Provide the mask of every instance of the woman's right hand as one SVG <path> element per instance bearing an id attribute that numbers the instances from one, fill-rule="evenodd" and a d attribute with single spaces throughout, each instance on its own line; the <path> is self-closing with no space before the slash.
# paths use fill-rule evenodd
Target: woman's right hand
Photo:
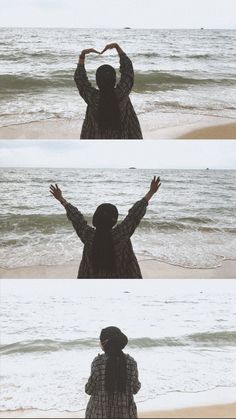
<path id="1" fill-rule="evenodd" d="M 156 193 L 160 186 L 161 186 L 160 177 L 158 177 L 154 176 L 151 182 L 150 187 L 150 191 L 152 194 Z"/>
<path id="2" fill-rule="evenodd" d="M 57 184 L 55 184 L 55 186 L 51 184 L 50 187 L 50 192 L 57 200 L 61 202 L 61 201 L 63 198 L 61 189 L 59 188 Z"/>
<path id="3" fill-rule="evenodd" d="M 146 201 L 149 202 L 149 201 L 152 197 L 158 190 L 161 185 L 160 178 L 161 177 L 158 177 L 154 176 L 151 182 L 149 191 L 148 192 L 145 196 Z"/>
<path id="4" fill-rule="evenodd" d="M 90 49 L 85 49 L 81 51 L 80 56 L 82 57 L 86 57 L 84 56 L 91 53 L 95 53 L 100 54 L 98 50 L 97 52 L 97 50 L 93 48 L 88 48 Z"/>
<path id="5" fill-rule="evenodd" d="M 107 44 L 103 50 L 102 50 L 100 54 L 102 54 L 106 51 L 110 49 L 116 49 L 119 55 L 120 55 L 124 52 L 123 51 L 120 46 L 116 43 L 109 43 L 111 44 Z"/>
<path id="6" fill-rule="evenodd" d="M 117 49 L 118 45 L 117 43 L 109 43 L 111 44 L 107 44 L 103 50 L 102 50 L 100 54 L 103 54 L 106 50 L 111 49 L 115 49 L 113 48 Z"/>

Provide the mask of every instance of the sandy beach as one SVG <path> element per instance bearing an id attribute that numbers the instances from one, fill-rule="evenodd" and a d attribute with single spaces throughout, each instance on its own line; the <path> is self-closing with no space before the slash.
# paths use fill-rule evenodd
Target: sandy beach
<path id="1" fill-rule="evenodd" d="M 198 279 L 206 279 L 210 278 L 221 279 L 234 279 L 236 271 L 236 261 L 223 261 L 222 265 L 216 268 L 202 269 L 183 268 L 183 267 L 176 266 L 154 260 L 147 260 L 143 261 L 139 261 L 140 263 L 143 278 L 152 279 L 187 279 L 191 278 Z M 25 279 L 29 278 L 36 279 L 67 279 L 76 278 L 79 264 L 79 262 L 71 261 L 73 262 L 62 265 L 34 266 L 21 267 L 9 269 L 0 268 L 0 278 L 6 278 Z"/>
<path id="2" fill-rule="evenodd" d="M 235 139 L 236 137 L 236 123 L 231 123 L 229 124 L 225 124 L 221 125 L 211 126 L 203 128 L 196 129 L 181 136 L 180 139 L 201 139 L 205 138 L 210 139 Z"/>
<path id="3" fill-rule="evenodd" d="M 150 113 L 140 116 L 140 121 L 142 128 L 144 139 L 221 139 L 236 139 L 236 121 L 230 119 L 218 117 L 208 117 L 182 114 L 175 116 L 169 116 L 163 113 L 157 114 Z M 6 126 L 0 128 L 0 139 L 79 139 L 82 125 L 82 121 L 78 119 L 50 119 L 46 120 Z"/>
<path id="4" fill-rule="evenodd" d="M 138 416 L 140 418 L 236 418 L 236 402 L 231 404 L 217 405 L 208 406 L 192 407 L 180 409 L 172 410 L 160 410 L 145 412 L 140 412 Z M 46 411 L 36 410 L 37 409 L 21 410 L 20 409 L 15 411 L 8 411 L 0 412 L 0 418 L 84 418 L 84 412 L 61 412 L 53 410 Z"/>

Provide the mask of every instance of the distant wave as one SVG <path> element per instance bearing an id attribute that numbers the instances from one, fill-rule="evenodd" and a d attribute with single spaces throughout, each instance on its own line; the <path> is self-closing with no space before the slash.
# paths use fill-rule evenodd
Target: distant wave
<path id="1" fill-rule="evenodd" d="M 69 72 L 53 72 L 47 77 L 33 76 L 23 75 L 11 75 L 9 74 L 1 75 L 0 80 L 0 88 L 4 94 L 5 93 L 15 91 L 22 92 L 39 90 L 51 88 L 68 87 L 72 88 L 75 86 L 73 78 L 74 71 Z"/>
<path id="2" fill-rule="evenodd" d="M 145 337 L 129 339 L 129 347 L 142 349 L 160 347 L 181 347 L 192 346 L 213 347 L 236 346 L 236 331 L 219 331 L 217 332 L 209 332 L 197 333 L 179 337 L 170 337 L 155 339 Z M 5 355 L 22 354 L 40 352 L 53 352 L 63 350 L 71 350 L 76 349 L 80 350 L 84 349 L 95 348 L 99 346 L 99 340 L 95 338 L 88 338 L 86 339 L 80 339 L 64 341 L 63 340 L 39 339 L 31 341 L 22 341 L 6 345 L 0 345 L 0 354 Z"/>
<path id="3" fill-rule="evenodd" d="M 22 62 L 26 61 L 27 62 L 32 59 L 39 60 L 45 60 L 45 62 L 51 59 L 55 62 L 63 57 L 67 57 L 69 62 L 74 60 L 72 56 L 71 58 L 71 54 L 67 54 L 63 53 L 62 55 L 58 55 L 58 53 L 37 51 L 33 52 L 25 51 L 18 52 L 20 51 L 18 51 L 13 55 L 11 51 L 10 52 L 6 51 L 5 53 L 1 54 L 0 55 L 0 60 L 17 62 L 18 61 Z M 8 45 L 3 43 L 2 43 L 4 45 Z"/>
<path id="4" fill-rule="evenodd" d="M 207 85 L 205 86 L 213 85 L 221 83 L 223 85 L 236 85 L 236 79 L 234 76 L 227 78 L 206 78 L 188 77 L 186 76 L 168 72 L 155 71 L 151 72 L 136 73 L 135 76 L 134 91 L 138 92 L 147 91 L 156 91 L 158 90 L 163 91 L 175 89 L 182 89 L 186 87 L 195 85 L 202 86 Z"/>
<path id="5" fill-rule="evenodd" d="M 232 76 L 228 78 L 201 78 L 186 76 L 168 72 L 154 71 L 150 72 L 136 72 L 135 75 L 134 91 L 140 93 L 148 91 L 169 90 L 180 88 L 185 88 L 194 85 L 213 85 L 218 84 L 230 86 L 229 85 L 236 85 L 236 78 Z M 18 92 L 37 91 L 45 89 L 68 88 L 75 88 L 73 77 L 74 73 L 74 69 L 67 71 L 54 71 L 46 76 L 34 75 L 31 76 L 23 74 L 3 74 L 0 78 L 0 87 L 2 94 L 10 92 Z M 94 78 L 94 70 L 89 76 L 91 79 Z"/>
<path id="6" fill-rule="evenodd" d="M 71 225 L 66 216 L 66 214 L 52 214 L 40 215 L 36 214 L 22 215 L 9 214 L 5 216 L 0 216 L 0 234 L 8 233 L 13 229 L 19 236 L 19 241 L 21 233 L 31 232 L 39 234 L 50 235 L 54 233 L 59 233 L 63 230 L 71 231 Z M 192 216 L 186 217 L 178 217 L 174 220 L 156 220 L 154 215 L 152 219 L 144 218 L 139 225 L 139 230 L 154 230 L 164 232 L 192 231 L 209 232 L 219 232 L 236 233 L 236 227 L 226 227 L 222 228 L 218 227 L 212 219 L 207 217 L 196 217 Z M 88 224 L 92 225 L 92 214 L 85 214 L 85 218 Z M 124 217 L 123 214 L 120 218 L 120 223 Z M 7 241 L 5 238 L 5 245 L 7 245 Z"/>
<path id="7" fill-rule="evenodd" d="M 0 59 L 6 61 L 20 61 L 22 62 L 36 59 L 45 61 L 52 60 L 57 63 L 63 59 L 67 59 L 68 63 L 73 63 L 75 60 L 75 55 L 70 52 L 62 51 L 60 55 L 58 52 L 48 51 L 16 51 L 13 54 L 12 51 L 7 50 L 0 54 Z M 223 57 L 213 53 L 180 53 L 156 52 L 152 51 L 148 52 L 141 50 L 141 51 L 129 54 L 129 57 L 134 61 L 137 59 L 154 59 L 158 58 L 173 59 L 184 60 L 182 59 L 209 60 L 220 59 Z M 8 44 L 0 41 L 0 45 L 8 45 Z M 90 60 L 95 61 L 91 55 Z"/>
<path id="8" fill-rule="evenodd" d="M 146 53 L 142 51 L 143 52 L 131 54 L 130 57 L 133 58 L 151 58 L 149 59 L 156 58 L 175 59 L 179 59 L 181 60 L 186 58 L 191 59 L 209 59 L 220 58 L 216 55 L 207 53 L 203 54 L 199 53 L 200 54 L 188 54 L 184 53 L 176 54 L 167 53 L 163 52 L 164 53 L 150 52 L 146 52 Z"/>

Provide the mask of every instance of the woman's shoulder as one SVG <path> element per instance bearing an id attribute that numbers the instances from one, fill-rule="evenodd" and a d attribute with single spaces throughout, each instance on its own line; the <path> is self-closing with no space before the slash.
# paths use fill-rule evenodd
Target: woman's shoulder
<path id="1" fill-rule="evenodd" d="M 125 354 L 127 362 L 134 365 L 137 365 L 137 363 L 135 359 L 130 355 L 129 354 Z"/>
<path id="2" fill-rule="evenodd" d="M 106 355 L 104 354 L 99 354 L 94 358 L 93 362 L 94 366 L 96 364 L 104 363 L 106 359 Z"/>

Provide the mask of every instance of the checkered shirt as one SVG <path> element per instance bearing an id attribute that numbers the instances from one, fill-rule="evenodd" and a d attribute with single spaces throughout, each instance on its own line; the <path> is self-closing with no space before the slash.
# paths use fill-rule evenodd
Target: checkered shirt
<path id="1" fill-rule="evenodd" d="M 87 406 L 85 418 L 102 419 L 120 419 L 137 418 L 137 409 L 134 401 L 133 394 L 135 394 L 139 391 L 141 384 L 138 379 L 138 371 L 136 362 L 130 355 L 126 354 L 127 380 L 126 389 L 125 393 L 114 392 L 111 396 L 107 392 L 105 388 L 105 372 L 107 356 L 106 353 L 98 356 L 92 361 L 91 374 L 85 387 L 86 393 L 91 396 Z"/>
<path id="2" fill-rule="evenodd" d="M 115 226 L 112 230 L 112 235 L 116 264 L 116 272 L 100 272 L 97 274 L 93 271 L 92 260 L 92 249 L 95 232 L 95 228 L 89 226 L 81 212 L 74 206 L 68 203 L 66 206 L 67 217 L 71 222 L 77 234 L 83 243 L 84 245 L 83 254 L 78 273 L 78 278 L 127 278 L 142 278 L 141 272 L 134 252 L 130 238 L 139 224 L 143 216 L 145 215 L 148 203 L 144 198 L 134 204 L 123 221 Z"/>

